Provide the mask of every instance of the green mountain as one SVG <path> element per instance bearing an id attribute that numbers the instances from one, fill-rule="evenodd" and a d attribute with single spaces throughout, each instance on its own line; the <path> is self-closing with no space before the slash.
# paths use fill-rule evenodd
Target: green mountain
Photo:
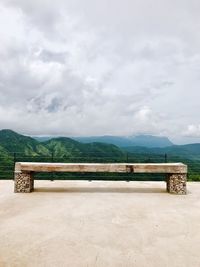
<path id="1" fill-rule="evenodd" d="M 102 158 L 107 159 L 120 158 L 124 158 L 125 156 L 125 152 L 121 151 L 117 146 L 111 144 L 95 143 L 83 144 L 79 142 L 69 138 L 63 137 L 58 137 L 60 138 L 55 138 L 48 141 L 42 143 L 45 147 L 49 149 L 53 153 L 55 157 L 73 158 L 77 160 L 85 160 L 87 159 L 94 160 L 97 158 L 101 159 Z"/>
<path id="2" fill-rule="evenodd" d="M 11 130 L 1 130 L 0 133 L 0 145 L 8 152 L 22 153 L 27 156 L 46 155 L 50 154 L 49 153 L 49 150 L 43 145 L 41 143 L 30 137 L 19 134 Z"/>
<path id="3" fill-rule="evenodd" d="M 169 146 L 160 148 L 162 147 L 153 148 L 141 146 L 129 146 L 120 148 L 115 145 L 111 144 L 95 142 L 89 143 L 82 143 L 77 141 L 70 138 L 64 137 L 54 138 L 44 142 L 40 142 L 30 137 L 19 134 L 11 130 L 0 130 L 0 154 L 9 157 L 14 152 L 18 154 L 22 154 L 29 157 L 34 156 L 46 156 L 51 157 L 53 152 L 53 156 L 63 158 L 61 157 L 70 158 L 68 157 L 77 158 L 84 158 L 94 160 L 95 158 L 108 159 L 114 159 L 118 158 L 123 160 L 126 159 L 126 153 L 133 154 L 131 155 L 138 154 L 142 155 L 146 154 L 154 156 L 157 155 L 164 155 L 165 153 L 170 155 L 180 157 L 184 159 L 196 160 L 200 160 L 200 144 L 176 145 Z"/>
<path id="4" fill-rule="evenodd" d="M 109 144 L 113 144 L 121 148 L 129 146 L 143 146 L 152 148 L 153 147 L 165 147 L 173 145 L 173 143 L 166 137 L 147 135 L 127 136 L 111 136 L 108 135 L 104 136 L 100 136 L 80 137 L 71 137 L 72 139 L 82 143 L 96 143 L 94 142 Z M 43 142 L 47 141 L 51 139 L 55 139 L 55 137 L 51 136 L 34 136 L 33 138 L 39 142 Z"/>
<path id="5" fill-rule="evenodd" d="M 19 134 L 11 130 L 0 130 L 0 178 L 11 178 L 13 174 L 14 164 L 16 161 L 20 161 L 65 162 L 140 162 L 138 163 L 159 162 L 183 162 L 189 165 L 189 180 L 200 180 L 200 144 L 179 145 L 181 146 L 174 145 L 162 148 L 160 147 L 154 148 L 138 146 L 129 146 L 122 148 L 117 147 L 116 145 L 96 142 L 88 143 L 82 143 L 67 137 L 54 138 L 44 142 L 40 142 L 30 137 Z M 145 173 L 145 176 L 134 175 L 131 179 L 157 179 L 154 174 L 150 178 Z M 99 177 L 99 174 L 95 174 L 95 177 Z M 42 178 L 48 179 L 48 175 Z M 73 176 L 74 180 L 78 176 Z M 119 177 L 115 174 L 114 178 Z M 68 177 L 64 173 L 64 177 Z M 165 156 L 167 153 L 167 159 Z M 158 179 L 162 179 L 159 176 Z"/>
<path id="6" fill-rule="evenodd" d="M 156 147 L 165 147 L 173 145 L 173 143 L 166 137 L 155 136 L 149 135 L 139 135 L 135 136 L 130 136 L 126 137 L 120 136 L 102 136 L 82 137 L 73 137 L 73 139 L 83 143 L 100 142 L 106 143 L 113 144 L 121 148 L 131 146 L 138 146 L 151 147 L 149 148 Z"/>
<path id="7" fill-rule="evenodd" d="M 27 157 L 45 156 L 49 157 L 49 160 L 52 159 L 52 153 L 53 157 L 61 160 L 69 158 L 89 159 L 90 158 L 94 160 L 96 157 L 102 158 L 106 158 L 110 157 L 110 159 L 118 157 L 119 158 L 125 157 L 125 152 L 121 151 L 117 146 L 110 144 L 97 143 L 83 144 L 79 142 L 69 138 L 65 137 L 54 138 L 45 142 L 40 142 L 30 137 L 19 134 L 11 130 L 0 130 L 0 149 L 2 149 L 2 154 L 6 154 L 9 156 L 13 155 L 14 152 L 18 158 Z"/>
<path id="8" fill-rule="evenodd" d="M 125 151 L 131 153 L 146 153 L 154 155 L 157 154 L 167 154 L 174 157 L 175 156 L 180 157 L 185 159 L 196 160 L 200 160 L 200 144 L 189 144 L 187 145 L 176 145 L 163 148 L 153 148 L 139 147 L 131 146 L 123 148 L 124 150 Z"/>
<path id="9" fill-rule="evenodd" d="M 0 130 L 0 179 L 5 178 L 12 178 L 13 176 L 14 163 L 17 161 L 54 162 L 114 162 L 118 161 L 119 162 L 123 161 L 126 157 L 126 153 L 116 146 L 111 144 L 95 143 L 85 144 L 81 143 L 69 138 L 64 137 L 56 138 L 49 140 L 45 142 L 39 142 L 33 138 L 21 135 L 11 130 Z M 69 177 L 69 174 L 56 174 L 56 179 L 59 179 L 59 177 Z M 45 174 L 40 177 L 43 179 L 49 179 L 49 175 Z M 70 178 L 74 179 L 77 175 L 70 174 Z"/>

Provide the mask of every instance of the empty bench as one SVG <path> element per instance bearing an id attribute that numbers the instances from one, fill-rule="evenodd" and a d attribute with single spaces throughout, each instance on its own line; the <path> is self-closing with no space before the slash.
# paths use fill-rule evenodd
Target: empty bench
<path id="1" fill-rule="evenodd" d="M 166 188 L 169 193 L 180 194 L 186 194 L 187 169 L 187 165 L 180 163 L 129 163 L 57 163 L 23 162 L 17 162 L 15 165 L 15 177 L 14 192 L 19 193 L 31 193 L 34 189 L 34 173 L 37 172 L 77 172 L 81 173 L 88 172 L 92 173 L 99 172 L 122 173 L 166 173 Z"/>

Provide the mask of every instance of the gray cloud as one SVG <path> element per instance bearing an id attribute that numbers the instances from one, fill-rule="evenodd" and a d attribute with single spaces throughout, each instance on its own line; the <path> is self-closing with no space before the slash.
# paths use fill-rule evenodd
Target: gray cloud
<path id="1" fill-rule="evenodd" d="M 0 51 L 0 128 L 10 128 L 29 134 L 50 134 L 79 135 L 122 134 L 147 133 L 167 135 L 173 138 L 188 136 L 199 138 L 199 106 L 200 40 L 197 30 L 200 25 L 199 11 L 200 3 L 194 0 L 189 1 L 127 0 L 94 1 L 90 0 L 59 0 L 55 2 L 49 1 L 2 0 L 0 4 L 0 32 L 1 36 Z"/>

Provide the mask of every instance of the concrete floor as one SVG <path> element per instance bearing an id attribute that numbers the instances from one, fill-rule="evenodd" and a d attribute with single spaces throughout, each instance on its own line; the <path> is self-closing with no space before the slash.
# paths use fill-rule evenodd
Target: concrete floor
<path id="1" fill-rule="evenodd" d="M 34 266 L 53 267 L 200 267 L 200 183 L 188 183 L 189 194 L 185 196 L 171 195 L 165 192 L 165 182 L 95 182 L 79 181 L 75 182 L 67 181 L 35 181 L 35 192 L 30 194 L 13 194 L 13 181 L 4 181 L 0 180 L 0 267 L 30 267 Z"/>

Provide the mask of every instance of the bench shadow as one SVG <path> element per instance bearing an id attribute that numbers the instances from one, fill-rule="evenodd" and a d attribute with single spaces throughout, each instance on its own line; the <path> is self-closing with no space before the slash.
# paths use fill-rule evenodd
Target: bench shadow
<path id="1" fill-rule="evenodd" d="M 164 188 L 133 188 L 125 187 L 121 188 L 117 187 L 75 187 L 66 187 L 68 188 L 58 187 L 54 188 L 50 187 L 36 187 L 34 190 L 34 192 L 53 193 L 167 193 L 166 189 Z"/>

